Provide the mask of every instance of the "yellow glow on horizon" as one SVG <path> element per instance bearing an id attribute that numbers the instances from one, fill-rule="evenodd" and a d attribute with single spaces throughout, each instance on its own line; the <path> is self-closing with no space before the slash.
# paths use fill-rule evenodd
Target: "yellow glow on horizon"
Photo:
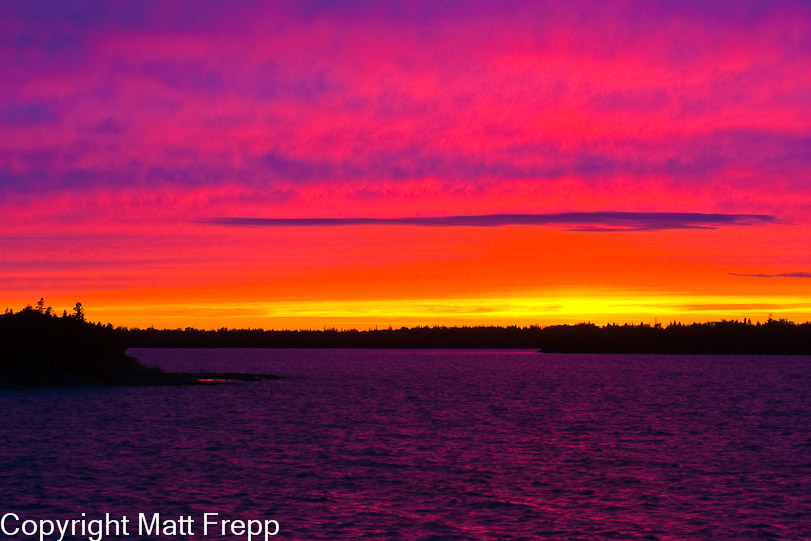
<path id="1" fill-rule="evenodd" d="M 770 316 L 798 321 L 811 320 L 811 297 L 653 294 L 641 292 L 610 293 L 596 292 L 590 295 L 526 296 L 483 298 L 453 298 L 259 302 L 204 304 L 159 304 L 116 306 L 88 306 L 92 320 L 133 327 L 176 328 L 180 327 L 221 328 L 307 329 L 328 327 L 365 329 L 373 327 L 439 325 L 455 326 L 468 325 L 547 325 L 590 321 L 597 324 L 653 322 L 668 323 L 674 320 L 684 322 L 750 318 L 756 321 L 764 321 Z"/>

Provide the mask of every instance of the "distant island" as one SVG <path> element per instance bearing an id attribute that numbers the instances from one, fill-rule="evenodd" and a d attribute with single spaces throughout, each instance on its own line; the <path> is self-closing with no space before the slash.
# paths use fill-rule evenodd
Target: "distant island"
<path id="1" fill-rule="evenodd" d="M 589 322 L 573 325 L 533 326 L 410 327 L 363 330 L 285 330 L 233 329 L 203 330 L 191 328 L 170 330 L 144 329 L 120 329 L 131 347 L 158 348 L 421 348 L 492 349 L 511 348 L 534 349 L 549 353 L 664 353 L 697 354 L 811 354 L 811 323 L 798 324 L 782 319 L 770 319 L 764 323 L 752 323 L 751 319 L 685 324 L 674 322 L 668 325 L 631 324 L 598 326 Z"/>
<path id="2" fill-rule="evenodd" d="M 799 324 L 783 319 L 776 320 L 770 318 L 764 323 L 752 323 L 751 319 L 685 324 L 674 322 L 666 326 L 641 324 L 637 325 L 621 325 L 611 324 L 601 327 L 591 324 L 566 325 L 543 328 L 540 345 L 543 351 L 563 353 L 647 353 L 670 354 L 765 354 L 806 355 L 811 354 L 811 322 Z"/>
<path id="3" fill-rule="evenodd" d="M 40 386 L 78 386 L 97 385 L 120 386 L 197 385 L 204 385 L 233 380 L 252 381 L 278 378 L 274 375 L 231 373 L 167 373 L 156 367 L 145 366 L 136 359 L 126 354 L 128 334 L 108 324 L 92 323 L 85 320 L 85 313 L 81 303 L 77 303 L 70 315 L 65 311 L 60 317 L 40 299 L 36 307 L 29 306 L 16 313 L 8 309 L 0 317 L 0 388 Z"/>

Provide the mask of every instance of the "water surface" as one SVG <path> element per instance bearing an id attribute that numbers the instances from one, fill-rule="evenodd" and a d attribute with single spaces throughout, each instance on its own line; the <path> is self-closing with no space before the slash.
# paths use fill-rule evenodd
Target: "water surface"
<path id="1" fill-rule="evenodd" d="M 110 388 L 0 391 L 0 510 L 35 518 L 75 517 L 77 513 L 195 515 L 215 511 L 227 516 L 278 519 L 283 539 L 366 539 L 713 538 L 811 538 L 811 357 L 611 355 L 560 355 L 520 351 L 142 349 L 129 352 L 143 361 L 178 371 L 246 371 L 279 373 L 285 380 L 204 387 Z"/>

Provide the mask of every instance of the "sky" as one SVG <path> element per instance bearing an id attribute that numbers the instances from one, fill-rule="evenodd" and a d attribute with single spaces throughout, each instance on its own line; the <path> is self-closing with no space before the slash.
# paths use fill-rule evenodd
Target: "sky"
<path id="1" fill-rule="evenodd" d="M 0 8 L 0 304 L 16 310 L 41 298 L 60 312 L 82 301 L 90 320 L 132 327 L 309 329 L 431 325 L 543 325 L 580 322 L 684 322 L 746 318 L 811 320 L 811 3 L 799 1 L 408 1 L 53 1 L 5 1 Z"/>

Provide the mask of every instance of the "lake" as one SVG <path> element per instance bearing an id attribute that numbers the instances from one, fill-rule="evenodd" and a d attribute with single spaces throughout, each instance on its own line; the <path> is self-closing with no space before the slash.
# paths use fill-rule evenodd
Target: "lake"
<path id="1" fill-rule="evenodd" d="M 0 390 L 0 512 L 24 519 L 69 519 L 161 513 L 161 517 L 195 517 L 194 535 L 149 536 L 170 539 L 247 539 L 218 531 L 203 538 L 199 520 L 205 512 L 235 519 L 278 520 L 278 539 L 444 539 L 811 538 L 811 357 L 542 354 L 530 351 L 414 350 L 134 349 L 129 354 L 172 371 L 239 371 L 277 373 L 285 380 L 185 387 Z"/>

